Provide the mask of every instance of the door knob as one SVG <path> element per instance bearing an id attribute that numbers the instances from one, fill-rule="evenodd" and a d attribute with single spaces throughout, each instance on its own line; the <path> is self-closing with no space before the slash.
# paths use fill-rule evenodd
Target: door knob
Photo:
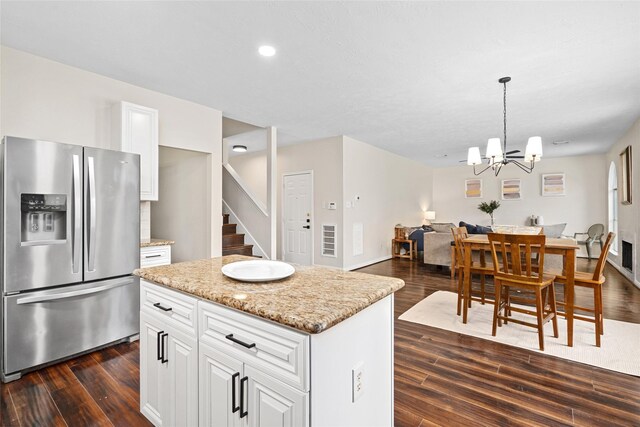
<path id="1" fill-rule="evenodd" d="M 310 229 L 310 225 L 305 225 L 307 226 L 303 226 L 303 228 L 308 229 Z"/>

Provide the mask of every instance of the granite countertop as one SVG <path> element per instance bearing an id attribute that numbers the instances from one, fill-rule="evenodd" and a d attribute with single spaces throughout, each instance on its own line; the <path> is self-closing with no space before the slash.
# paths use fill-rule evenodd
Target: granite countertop
<path id="1" fill-rule="evenodd" d="M 231 255 L 222 257 L 180 263 L 135 270 L 134 274 L 146 280 L 233 308 L 309 333 L 320 333 L 337 324 L 403 287 L 405 282 L 400 279 L 353 272 L 347 272 L 320 267 L 295 266 L 296 272 L 288 278 L 278 281 L 255 284 L 236 281 L 223 275 L 221 269 L 223 265 L 241 260 L 255 260 L 255 258 L 239 255 Z"/>
<path id="2" fill-rule="evenodd" d="M 141 248 L 145 247 L 158 246 L 172 245 L 176 242 L 172 240 L 162 239 L 150 238 L 152 239 L 141 239 L 140 244 Z"/>

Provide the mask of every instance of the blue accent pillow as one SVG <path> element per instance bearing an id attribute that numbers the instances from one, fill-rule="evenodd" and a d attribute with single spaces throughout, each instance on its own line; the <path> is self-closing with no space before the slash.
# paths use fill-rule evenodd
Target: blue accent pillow
<path id="1" fill-rule="evenodd" d="M 492 232 L 492 231 L 491 227 L 481 226 L 482 225 L 477 225 L 475 226 L 476 232 L 476 234 L 487 234 Z"/>
<path id="2" fill-rule="evenodd" d="M 463 221 L 460 221 L 459 226 L 460 227 L 466 227 L 467 229 L 468 234 L 478 234 L 477 231 L 477 227 L 472 224 L 468 224 Z"/>

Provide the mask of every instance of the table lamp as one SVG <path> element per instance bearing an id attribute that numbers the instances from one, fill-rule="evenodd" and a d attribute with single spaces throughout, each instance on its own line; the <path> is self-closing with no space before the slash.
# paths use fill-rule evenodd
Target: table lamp
<path id="1" fill-rule="evenodd" d="M 426 225 L 430 225 L 432 221 L 436 219 L 436 212 L 434 211 L 425 211 L 425 221 Z"/>

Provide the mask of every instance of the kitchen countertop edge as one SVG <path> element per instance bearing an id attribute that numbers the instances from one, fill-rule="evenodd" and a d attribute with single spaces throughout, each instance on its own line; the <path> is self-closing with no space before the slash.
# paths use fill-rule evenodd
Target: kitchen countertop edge
<path id="1" fill-rule="evenodd" d="M 273 306 L 277 306 L 281 299 L 282 295 L 273 297 L 266 296 L 262 302 L 258 293 L 257 301 L 246 301 L 236 297 L 237 293 L 227 290 L 235 285 L 239 288 L 260 285 L 237 282 L 224 278 L 227 292 L 215 290 L 212 284 L 207 283 L 206 289 L 201 283 L 191 283 L 182 276 L 163 274 L 158 272 L 163 267 L 154 267 L 134 270 L 134 275 L 155 284 L 234 309 L 310 334 L 321 333 L 345 320 L 397 291 L 405 285 L 403 280 L 395 278 L 354 272 L 339 272 L 329 269 L 317 267 L 305 267 L 297 266 L 296 272 L 304 277 L 306 271 L 313 270 L 315 274 L 326 272 L 327 275 L 346 275 L 350 278 L 358 277 L 360 281 L 368 279 L 387 282 L 385 286 L 365 292 L 360 292 L 346 301 L 342 301 L 339 307 L 334 306 L 330 315 L 310 313 L 307 318 L 286 312 L 286 302 L 281 306 L 281 310 L 275 310 Z M 299 277 L 298 280 L 313 280 L 317 282 L 321 279 Z M 322 305 L 306 301 L 311 306 L 322 307 Z M 246 257 L 232 256 L 241 260 Z M 271 282 L 277 285 L 284 282 Z M 286 295 L 287 299 L 291 299 L 291 295 Z M 196 262 L 203 262 L 208 260 L 200 260 Z"/>
<path id="2" fill-rule="evenodd" d="M 166 246 L 175 244 L 175 241 L 166 239 L 150 239 L 148 240 L 141 240 L 140 243 L 140 248 L 159 246 Z"/>

